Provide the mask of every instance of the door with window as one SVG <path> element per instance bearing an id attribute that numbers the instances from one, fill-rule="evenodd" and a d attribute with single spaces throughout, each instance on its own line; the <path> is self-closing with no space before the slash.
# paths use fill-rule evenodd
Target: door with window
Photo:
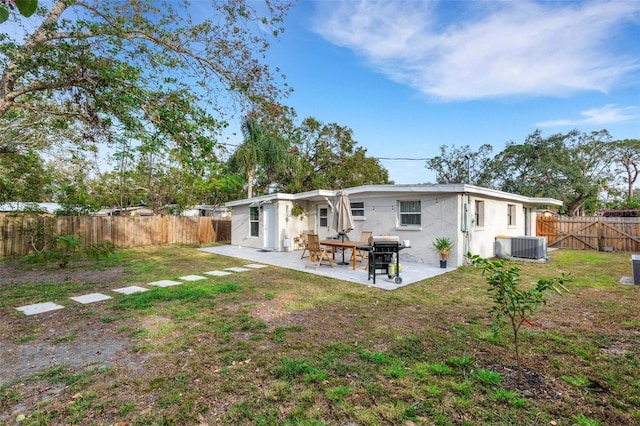
<path id="1" fill-rule="evenodd" d="M 324 204 L 325 205 L 319 205 L 317 209 L 317 222 L 316 226 L 318 235 L 320 240 L 326 239 L 333 235 L 331 227 L 332 212 L 328 205 Z"/>

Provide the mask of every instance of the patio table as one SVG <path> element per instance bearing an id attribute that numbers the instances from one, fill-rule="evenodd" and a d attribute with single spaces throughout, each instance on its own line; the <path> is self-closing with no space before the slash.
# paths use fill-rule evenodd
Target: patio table
<path id="1" fill-rule="evenodd" d="M 355 272 L 357 262 L 356 249 L 359 244 L 359 241 L 342 241 L 337 239 L 335 240 L 321 240 L 320 245 L 334 248 L 351 249 L 352 251 L 352 255 L 353 269 Z M 335 261 L 335 250 L 332 250 L 332 256 Z"/>

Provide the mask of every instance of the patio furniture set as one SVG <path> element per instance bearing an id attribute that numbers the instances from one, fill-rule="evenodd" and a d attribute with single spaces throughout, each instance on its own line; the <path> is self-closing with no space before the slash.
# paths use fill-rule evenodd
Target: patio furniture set
<path id="1" fill-rule="evenodd" d="M 373 279 L 375 285 L 377 275 L 387 275 L 389 279 L 393 279 L 397 285 L 403 283 L 400 274 L 399 251 L 409 246 L 399 242 L 399 237 L 385 236 L 375 236 L 369 231 L 363 231 L 357 241 L 343 240 L 339 238 L 320 240 L 318 235 L 306 230 L 300 237 L 303 249 L 301 260 L 308 253 L 309 258 L 305 264 L 305 268 L 311 263 L 316 266 L 316 270 L 322 265 L 333 267 L 336 252 L 342 251 L 343 261 L 337 264 L 351 265 L 355 272 L 358 262 L 363 263 L 366 257 L 367 262 L 364 267 L 368 272 L 368 280 Z M 345 252 L 350 250 L 350 262 L 345 262 Z"/>

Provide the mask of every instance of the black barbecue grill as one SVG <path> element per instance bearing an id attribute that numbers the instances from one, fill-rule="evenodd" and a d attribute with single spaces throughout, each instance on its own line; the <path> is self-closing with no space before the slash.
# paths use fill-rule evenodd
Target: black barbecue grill
<path id="1" fill-rule="evenodd" d="M 379 241 L 374 240 L 369 246 L 357 246 L 358 250 L 365 250 L 369 252 L 368 277 L 369 281 L 373 276 L 373 284 L 375 285 L 376 279 L 376 275 L 386 274 L 389 279 L 395 279 L 395 284 L 402 284 L 402 279 L 400 276 L 399 251 L 405 248 L 399 241 Z"/>

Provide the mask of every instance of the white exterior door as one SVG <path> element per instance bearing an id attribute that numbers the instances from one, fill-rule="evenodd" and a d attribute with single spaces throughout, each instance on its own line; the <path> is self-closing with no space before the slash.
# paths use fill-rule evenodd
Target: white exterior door
<path id="1" fill-rule="evenodd" d="M 332 214 L 331 210 L 328 205 L 319 205 L 317 211 L 317 231 L 320 240 L 326 239 L 332 234 L 331 225 Z"/>
<path id="2" fill-rule="evenodd" d="M 269 204 L 265 204 L 263 207 L 263 248 L 267 250 L 275 250 L 276 246 L 275 241 L 276 243 L 275 209 L 274 205 Z"/>

